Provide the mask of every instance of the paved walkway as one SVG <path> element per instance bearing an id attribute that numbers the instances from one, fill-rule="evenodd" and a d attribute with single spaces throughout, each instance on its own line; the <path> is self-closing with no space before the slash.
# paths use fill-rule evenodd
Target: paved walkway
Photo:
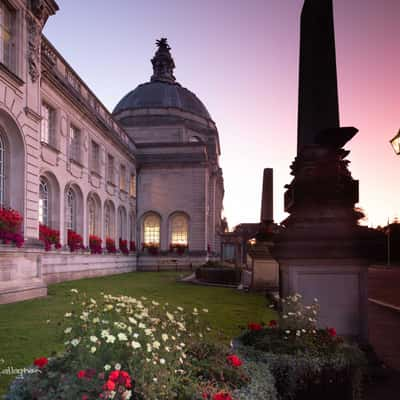
<path id="1" fill-rule="evenodd" d="M 388 374 L 377 380 L 367 388 L 366 400 L 400 400 L 400 268 L 370 268 L 369 273 L 369 298 L 374 301 L 369 301 L 368 313 L 369 323 L 369 339 L 378 356 L 388 368 Z"/>

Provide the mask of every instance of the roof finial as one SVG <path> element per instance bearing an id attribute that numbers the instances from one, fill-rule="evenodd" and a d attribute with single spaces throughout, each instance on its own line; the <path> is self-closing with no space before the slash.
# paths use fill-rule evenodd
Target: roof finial
<path id="1" fill-rule="evenodd" d="M 175 68 L 175 64 L 170 52 L 171 48 L 168 44 L 166 38 L 162 38 L 156 41 L 158 48 L 154 56 L 151 61 L 153 66 L 153 74 L 150 81 L 159 81 L 173 83 L 175 82 L 175 78 L 173 74 L 173 69 Z"/>

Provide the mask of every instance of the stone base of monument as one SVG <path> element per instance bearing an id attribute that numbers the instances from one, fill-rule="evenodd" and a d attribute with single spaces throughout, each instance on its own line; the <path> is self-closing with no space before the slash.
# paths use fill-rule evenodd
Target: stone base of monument
<path id="1" fill-rule="evenodd" d="M 367 282 L 368 264 L 367 260 L 354 258 L 346 259 L 302 259 L 296 259 L 280 260 L 281 290 L 281 296 L 285 297 L 299 292 L 303 297 L 304 304 L 311 304 L 316 297 L 320 305 L 319 328 L 334 327 L 339 335 L 350 337 L 362 342 L 367 342 L 368 336 L 367 308 L 368 304 L 367 295 Z"/>

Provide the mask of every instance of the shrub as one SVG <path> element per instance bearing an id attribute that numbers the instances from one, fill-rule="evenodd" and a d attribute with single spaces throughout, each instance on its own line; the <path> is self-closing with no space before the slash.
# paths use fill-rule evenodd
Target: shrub
<path id="1" fill-rule="evenodd" d="M 112 254 L 116 253 L 116 248 L 114 239 L 110 238 L 106 238 L 106 248 L 108 253 L 112 253 Z"/>
<path id="2" fill-rule="evenodd" d="M 196 279 L 203 281 L 212 283 L 229 284 L 239 284 L 241 280 L 241 269 L 225 268 L 208 268 L 200 267 L 195 270 Z"/>
<path id="3" fill-rule="evenodd" d="M 23 218 L 17 211 L 10 208 L 6 208 L 0 207 L 0 240 L 2 240 L 4 244 L 14 243 L 16 247 L 20 247 L 24 244 L 24 239 L 21 233 Z"/>
<path id="4" fill-rule="evenodd" d="M 83 249 L 83 241 L 82 236 L 70 229 L 68 231 L 68 245 L 70 249 L 71 252 L 74 252 L 76 250 Z"/>
<path id="5" fill-rule="evenodd" d="M 93 254 L 102 254 L 102 239 L 99 237 L 95 235 L 90 235 L 89 238 L 89 247 L 92 255 Z"/>
<path id="6" fill-rule="evenodd" d="M 42 224 L 39 224 L 39 240 L 44 241 L 45 251 L 47 251 L 51 250 L 51 245 L 55 245 L 56 250 L 57 249 L 61 248 L 60 239 L 60 235 L 59 231 Z"/>
<path id="7" fill-rule="evenodd" d="M 124 240 L 121 238 L 119 238 L 119 248 L 122 253 L 126 255 L 129 254 L 128 246 L 127 241 L 128 240 Z"/>

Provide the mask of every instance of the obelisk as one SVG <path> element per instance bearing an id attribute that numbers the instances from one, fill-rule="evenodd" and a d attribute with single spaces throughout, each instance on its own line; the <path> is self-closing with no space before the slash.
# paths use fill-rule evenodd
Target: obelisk
<path id="1" fill-rule="evenodd" d="M 261 211 L 261 223 L 267 224 L 273 222 L 273 168 L 265 168 L 263 174 L 262 198 Z"/>
<path id="2" fill-rule="evenodd" d="M 367 341 L 367 276 L 368 258 L 365 253 L 370 249 L 371 239 L 358 222 L 361 216 L 354 207 L 358 200 L 358 182 L 352 178 L 346 158 L 350 152 L 342 148 L 356 133 L 358 129 L 351 127 L 339 127 L 336 63 L 332 0 L 305 0 L 301 17 L 300 59 L 299 76 L 298 138 L 297 155 L 291 166 L 293 178 L 285 193 L 285 210 L 290 214 L 283 223 L 285 229 L 276 238 L 273 253 L 280 265 L 280 290 L 282 297 L 300 292 L 308 303 L 315 297 L 320 299 L 321 312 L 319 321 L 320 327 L 335 327 L 339 334 L 356 338 L 361 341 Z"/>
<path id="3" fill-rule="evenodd" d="M 336 59 L 332 0 L 305 0 L 301 16 L 299 82 L 298 117 L 298 154 L 305 145 L 315 145 L 316 134 L 326 129 L 339 127 L 339 116 L 337 82 Z"/>

